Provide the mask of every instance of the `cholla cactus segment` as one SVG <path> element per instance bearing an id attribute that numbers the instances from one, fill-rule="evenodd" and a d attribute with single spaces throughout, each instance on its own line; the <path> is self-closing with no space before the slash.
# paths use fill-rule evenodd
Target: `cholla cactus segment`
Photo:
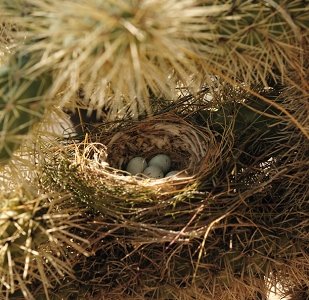
<path id="1" fill-rule="evenodd" d="M 76 252 L 81 254 L 88 255 L 88 252 L 83 249 L 82 244 L 87 245 L 87 241 L 80 236 L 76 236 L 73 232 L 73 228 L 80 228 L 79 221 L 81 211 L 75 214 L 73 207 L 70 207 L 68 199 L 62 195 L 51 195 L 39 194 L 37 190 L 23 187 L 16 187 L 16 192 L 0 193 L 0 298 L 3 299 L 15 298 L 9 294 L 17 295 L 21 293 L 25 299 L 35 299 L 34 292 L 37 279 L 39 277 L 48 300 L 48 293 L 47 289 L 53 286 L 52 282 L 57 281 L 65 275 L 73 277 L 70 263 L 68 258 L 69 254 Z"/>
<path id="2" fill-rule="evenodd" d="M 190 86 L 191 91 L 199 88 L 200 68 L 198 64 L 200 39 L 211 38 L 209 33 L 214 25 L 204 17 L 216 16 L 230 6 L 229 4 L 208 6 L 199 5 L 200 1 L 190 0 L 178 1 L 174 0 L 162 1 L 145 0 L 141 1 L 89 0 L 67 1 L 57 0 L 41 1 L 33 0 L 27 1 L 28 14 L 21 19 L 19 9 L 13 10 L 12 6 L 18 8 L 24 1 L 17 0 L 12 3 L 6 0 L 3 6 L 5 13 L 14 17 L 26 28 L 32 28 L 28 35 L 41 36 L 47 38 L 36 46 L 44 49 L 47 59 L 42 64 L 51 64 L 58 75 L 55 84 L 55 93 L 66 81 L 70 87 L 70 91 L 65 94 L 62 104 L 65 104 L 83 82 L 86 96 L 91 97 L 90 108 L 108 106 L 112 112 L 119 111 L 124 107 L 128 106 L 134 114 L 151 110 L 148 101 L 150 94 L 157 96 L 164 96 L 170 99 L 177 97 L 177 88 L 181 85 Z M 193 83 L 192 76 L 197 79 Z"/>
<path id="3" fill-rule="evenodd" d="M 47 104 L 44 97 L 52 82 L 52 78 L 49 73 L 43 74 L 29 74 L 29 63 L 32 67 L 33 59 L 32 55 L 17 52 L 12 57 L 8 65 L 1 66 L 0 73 L 0 164 L 7 163 L 12 156 L 14 151 L 19 147 L 26 134 L 29 133 L 35 123 L 39 121 L 43 117 L 44 109 Z"/>
<path id="4" fill-rule="evenodd" d="M 261 80 L 265 86 L 269 76 L 276 80 L 283 79 L 287 68 L 299 69 L 300 74 L 304 72 L 302 57 L 304 42 L 308 41 L 309 13 L 307 1 L 284 0 L 279 3 L 271 0 L 263 1 L 227 1 L 165 0 L 134 0 L 128 1 L 104 0 L 66 0 L 50 0 L 46 1 L 36 0 L 5 0 L 0 7 L 4 16 L 9 17 L 26 29 L 28 37 L 45 37 L 34 46 L 44 52 L 44 58 L 37 67 L 44 68 L 51 68 L 57 73 L 53 91 L 57 94 L 65 82 L 69 87 L 62 99 L 62 105 L 66 104 L 79 87 L 83 83 L 87 99 L 91 98 L 90 103 L 83 103 L 91 110 L 97 108 L 108 107 L 111 115 L 129 107 L 135 116 L 142 112 L 150 112 L 149 96 L 162 96 L 168 99 L 176 99 L 180 88 L 186 86 L 191 93 L 207 83 L 208 78 L 214 74 L 250 84 Z"/>
<path id="5" fill-rule="evenodd" d="M 16 39 L 16 34 L 15 34 L 19 29 L 17 25 L 12 23 L 0 16 L 0 65 L 6 62 L 7 57 L 8 57 L 10 52 L 13 48 L 16 43 L 15 37 Z"/>
<path id="6" fill-rule="evenodd" d="M 300 73 L 305 71 L 302 59 L 304 41 L 308 41 L 309 16 L 308 1 L 288 0 L 280 1 L 280 5 L 277 1 L 267 0 L 269 1 L 234 1 L 231 7 L 228 11 L 221 14 L 216 23 L 216 27 L 213 31 L 214 36 L 217 36 L 215 45 L 213 40 L 206 42 L 204 48 L 205 54 L 205 58 L 208 57 L 208 63 L 205 59 L 206 68 L 213 68 L 220 73 L 224 73 L 225 76 L 237 79 L 247 83 L 262 82 L 267 86 L 267 76 L 270 76 L 277 81 L 284 79 L 284 74 L 288 68 L 298 69 Z M 219 3 L 225 3 L 228 1 L 219 1 Z"/>

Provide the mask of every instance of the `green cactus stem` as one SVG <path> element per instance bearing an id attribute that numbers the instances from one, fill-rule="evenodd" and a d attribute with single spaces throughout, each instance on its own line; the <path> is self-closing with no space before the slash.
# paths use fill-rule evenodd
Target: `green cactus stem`
<path id="1" fill-rule="evenodd" d="M 46 92 L 52 84 L 52 77 L 49 72 L 33 76 L 28 74 L 29 62 L 32 63 L 33 55 L 24 55 L 18 51 L 13 56 L 10 61 L 8 66 L 5 65 L 0 67 L 0 164 L 5 164 L 10 160 L 14 152 L 21 145 L 24 136 L 30 132 L 34 124 L 42 119 L 46 104 L 44 96 Z"/>

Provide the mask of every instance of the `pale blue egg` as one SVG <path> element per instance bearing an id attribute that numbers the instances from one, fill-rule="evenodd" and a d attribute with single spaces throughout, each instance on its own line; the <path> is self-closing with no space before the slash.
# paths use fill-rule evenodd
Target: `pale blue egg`
<path id="1" fill-rule="evenodd" d="M 170 177 L 178 174 L 180 171 L 179 171 L 174 170 L 169 172 L 164 176 L 166 177 Z"/>
<path id="2" fill-rule="evenodd" d="M 164 176 L 164 174 L 162 170 L 157 166 L 153 165 L 154 166 L 149 166 L 144 170 L 143 174 L 150 178 L 157 179 L 163 178 Z"/>
<path id="3" fill-rule="evenodd" d="M 144 169 L 148 166 L 146 160 L 142 157 L 134 157 L 134 158 L 130 160 L 127 166 L 126 171 L 130 173 L 131 175 L 135 175 L 141 173 L 143 173 Z"/>
<path id="4" fill-rule="evenodd" d="M 148 166 L 158 166 L 162 170 L 164 174 L 168 172 L 171 166 L 171 160 L 168 156 L 163 154 L 159 154 L 154 157 L 149 161 Z"/>

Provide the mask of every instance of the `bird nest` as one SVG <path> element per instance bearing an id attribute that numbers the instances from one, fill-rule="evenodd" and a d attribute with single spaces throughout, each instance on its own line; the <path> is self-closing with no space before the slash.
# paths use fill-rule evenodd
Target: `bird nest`
<path id="1" fill-rule="evenodd" d="M 212 169 L 220 153 L 217 143 L 211 131 L 207 128 L 194 126 L 189 122 L 173 114 L 168 114 L 151 117 L 137 123 L 133 122 L 124 125 L 123 123 L 112 130 L 101 127 L 99 134 L 91 134 L 91 142 L 88 146 L 89 156 L 93 156 L 96 161 L 101 163 L 104 167 L 105 176 L 110 176 L 126 183 L 136 184 L 140 186 L 149 186 L 159 188 L 166 190 L 172 190 L 178 187 L 182 187 L 191 183 L 199 177 L 204 176 Z M 158 179 L 153 179 L 146 177 L 132 176 L 126 171 L 126 167 L 129 161 L 135 157 L 143 157 L 147 161 L 159 154 L 164 154 L 170 157 L 171 161 L 171 170 L 177 170 L 180 172 L 174 176 Z"/>
<path id="2" fill-rule="evenodd" d="M 277 242 L 266 226 L 274 217 L 273 206 L 263 200 L 271 193 L 269 176 L 279 176 L 276 168 L 260 164 L 263 170 L 244 171 L 236 168 L 234 152 L 232 136 L 211 132 L 206 123 L 202 128 L 187 116 L 182 117 L 169 111 L 140 121 L 115 122 L 103 124 L 92 131 L 79 143 L 72 142 L 58 149 L 47 150 L 42 168 L 40 182 L 45 183 L 42 188 L 60 193 L 70 193 L 70 198 L 77 211 L 85 210 L 83 229 L 77 228 L 78 234 L 86 238 L 90 243 L 84 246 L 93 254 L 89 257 L 75 256 L 72 263 L 79 282 L 91 282 L 93 289 L 85 286 L 85 291 L 80 290 L 76 298 L 103 299 L 224 299 L 258 299 L 257 293 L 263 295 L 268 291 L 264 280 L 272 270 L 273 260 L 268 258 L 269 248 L 277 246 Z M 171 158 L 172 167 L 181 171 L 177 176 L 159 179 L 153 179 L 130 175 L 125 169 L 131 157 L 141 156 L 148 160 L 156 154 L 166 154 Z M 252 184 L 250 174 L 254 171 L 257 186 Z M 277 236 L 284 236 L 285 232 L 276 229 Z M 296 263 L 293 270 L 300 267 Z M 71 294 L 76 288 L 70 288 Z"/>

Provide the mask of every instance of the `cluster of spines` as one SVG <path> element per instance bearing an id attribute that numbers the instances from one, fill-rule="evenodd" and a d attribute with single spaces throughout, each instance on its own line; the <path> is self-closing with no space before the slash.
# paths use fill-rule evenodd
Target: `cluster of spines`
<path id="1" fill-rule="evenodd" d="M 254 1 L 219 1 L 215 4 L 211 1 L 180 1 L 170 0 L 166 2 L 138 1 L 124 2 L 120 1 L 116 4 L 113 0 L 84 2 L 80 0 L 63 3 L 53 0 L 47 5 L 35 1 L 28 3 L 27 18 L 21 19 L 18 12 L 12 12 L 12 4 L 3 5 L 4 11 L 16 17 L 22 24 L 24 28 L 30 28 L 29 34 L 47 37 L 38 47 L 44 49 L 51 43 L 48 61 L 57 68 L 56 85 L 60 86 L 60 82 L 68 82 L 74 93 L 83 82 L 87 96 L 92 95 L 91 107 L 108 105 L 114 113 L 127 104 L 134 113 L 149 111 L 148 96 L 156 96 L 175 97 L 178 85 L 185 86 L 192 91 L 204 84 L 208 77 L 214 74 L 249 83 L 260 81 L 267 85 L 266 78 L 270 76 L 276 79 L 284 74 L 285 67 L 300 66 L 301 40 L 308 38 L 307 3 L 303 1 L 282 1 L 280 5 L 271 0 L 262 2 Z M 63 99 L 64 103 L 69 100 L 70 92 Z M 16 0 L 15 7 L 20 7 L 21 3 Z M 42 20 L 43 13 L 46 18 Z M 65 5 L 67 9 L 61 9 Z"/>
<path id="2" fill-rule="evenodd" d="M 82 248 L 81 244 L 87 244 L 86 240 L 78 236 L 73 233 L 74 228 L 80 228 L 79 222 L 79 213 L 75 213 L 73 207 L 69 205 L 66 196 L 52 197 L 43 194 L 39 196 L 36 191 L 30 191 L 25 188 L 21 188 L 15 193 L 1 193 L 0 218 L 0 297 L 13 298 L 18 295 L 25 297 L 25 299 L 35 299 L 34 292 L 35 288 L 35 284 L 42 285 L 44 294 L 48 300 L 48 290 L 54 286 L 55 282 L 59 282 L 64 276 L 73 277 L 72 270 L 72 265 L 68 258 L 70 253 L 76 251 L 85 255 L 88 255 L 87 251 Z M 54 205 L 57 206 L 57 212 L 55 213 Z"/>
<path id="3" fill-rule="evenodd" d="M 11 158 L 15 150 L 21 145 L 24 138 L 31 130 L 36 122 L 40 121 L 43 117 L 46 104 L 46 92 L 50 87 L 52 83 L 52 78 L 50 73 L 40 74 L 29 74 L 30 64 L 39 59 L 32 53 L 23 53 L 23 51 L 17 51 L 11 58 L 8 64 L 0 66 L 0 164 L 7 163 Z"/>

